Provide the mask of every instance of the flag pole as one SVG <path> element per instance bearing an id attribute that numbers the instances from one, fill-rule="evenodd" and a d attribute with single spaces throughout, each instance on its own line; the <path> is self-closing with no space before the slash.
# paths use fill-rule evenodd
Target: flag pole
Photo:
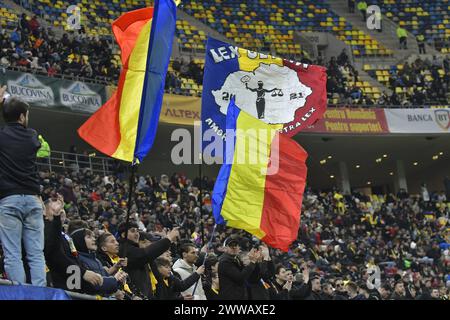
<path id="1" fill-rule="evenodd" d="M 204 225 L 203 221 L 202 204 L 203 200 L 202 191 L 202 179 L 203 181 L 202 170 L 203 162 L 202 151 L 200 151 L 199 156 L 200 163 L 199 166 L 199 177 L 200 183 L 199 187 L 200 195 L 199 193 L 200 211 L 200 217 L 201 237 L 201 243 L 202 247 L 203 247 L 205 243 L 204 232 Z"/>
<path id="2" fill-rule="evenodd" d="M 202 266 L 204 266 L 206 262 L 206 260 L 208 256 L 208 251 L 210 250 L 212 243 L 212 242 L 214 238 L 217 226 L 217 224 L 215 224 L 209 240 L 207 248 L 207 251 L 203 260 Z M 193 291 L 192 296 L 194 296 L 200 279 L 196 282 Z"/>
<path id="3" fill-rule="evenodd" d="M 132 206 L 133 194 L 135 182 L 135 176 L 137 165 L 134 161 L 131 165 L 131 171 L 129 183 L 129 190 L 127 208 L 126 226 L 125 233 L 125 240 L 124 245 L 123 258 L 126 258 L 127 254 L 128 244 L 128 237 L 129 225 L 130 213 Z"/>

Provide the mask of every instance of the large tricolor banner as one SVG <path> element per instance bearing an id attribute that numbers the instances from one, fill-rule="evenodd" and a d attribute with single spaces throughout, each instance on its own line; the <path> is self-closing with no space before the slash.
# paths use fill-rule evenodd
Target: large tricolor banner
<path id="1" fill-rule="evenodd" d="M 297 237 L 300 219 L 303 194 L 306 182 L 307 168 L 305 163 L 308 155 L 304 149 L 291 138 L 279 133 L 280 125 L 269 125 L 256 119 L 236 106 L 233 99 L 230 103 L 226 121 L 227 136 L 226 153 L 227 161 L 222 165 L 214 187 L 212 199 L 214 219 L 217 223 L 245 230 L 254 235 L 272 247 L 287 251 L 290 245 Z"/>
<path id="2" fill-rule="evenodd" d="M 142 161 L 152 147 L 155 137 L 163 100 L 165 79 L 172 50 L 172 45 L 176 23 L 176 0 L 155 0 L 155 8 L 145 8 L 126 13 L 113 22 L 112 27 L 116 40 L 121 49 L 121 58 L 123 66 L 117 90 L 113 95 L 78 131 L 81 138 L 106 155 L 129 162 L 136 161 Z"/>
<path id="3" fill-rule="evenodd" d="M 268 124 L 283 124 L 282 132 L 290 136 L 313 124 L 322 116 L 326 109 L 327 98 L 326 93 L 326 69 L 320 66 L 304 64 L 283 59 L 237 47 L 209 37 L 207 44 L 204 74 L 202 104 L 202 132 L 211 129 L 219 136 L 225 140 L 225 124 L 227 111 L 230 101 L 233 97 L 236 103 L 243 111 Z"/>

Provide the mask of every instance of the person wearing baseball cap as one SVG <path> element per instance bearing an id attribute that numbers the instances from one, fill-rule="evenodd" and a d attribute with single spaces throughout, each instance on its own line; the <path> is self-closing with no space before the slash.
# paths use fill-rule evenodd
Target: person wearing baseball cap
<path id="1" fill-rule="evenodd" d="M 220 287 L 219 296 L 219 300 L 244 300 L 248 299 L 247 289 L 245 284 L 255 271 L 257 262 L 261 255 L 260 251 L 253 249 L 247 254 L 250 262 L 246 267 L 239 257 L 240 250 L 240 239 L 231 235 L 230 237 L 226 238 L 223 244 L 225 248 L 225 252 L 219 259 L 218 271 Z"/>

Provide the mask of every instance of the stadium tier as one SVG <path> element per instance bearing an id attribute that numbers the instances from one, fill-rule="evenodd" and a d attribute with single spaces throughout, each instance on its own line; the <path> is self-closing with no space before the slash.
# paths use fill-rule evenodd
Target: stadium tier
<path id="1" fill-rule="evenodd" d="M 435 57 L 435 60 L 431 61 L 427 59 L 423 62 L 420 58 L 410 63 L 407 62 L 403 64 L 391 65 L 364 64 L 363 69 L 372 77 L 395 92 L 399 97 L 400 105 L 405 100 L 415 105 L 428 104 L 447 104 L 448 101 L 446 89 L 446 85 L 449 81 L 448 70 L 446 71 L 443 65 L 443 61 Z"/>
<path id="2" fill-rule="evenodd" d="M 443 53 L 449 53 L 450 39 L 450 3 L 446 0 L 380 0 L 366 2 L 379 5 L 383 13 L 389 18 L 400 25 L 403 26 L 415 36 L 421 34 L 425 36 L 425 41 Z"/>
<path id="3" fill-rule="evenodd" d="M 11 30 L 12 29 L 17 25 L 18 17 L 17 13 L 11 8 L 11 6 L 6 3 L 2 1 L 0 1 L 0 23 L 1 29 L 7 29 Z"/>
<path id="4" fill-rule="evenodd" d="M 447 54 L 450 33 L 449 0 L 191 0 L 107 0 L 0 0 L 0 300 L 152 300 L 142 306 L 159 320 L 158 310 L 177 320 L 199 315 L 206 300 L 231 301 L 230 307 L 257 307 L 255 314 L 268 315 L 259 307 L 276 306 L 274 318 L 288 319 L 300 300 L 450 300 L 450 58 Z M 364 5 L 380 4 L 384 27 L 369 31 L 365 16 Z M 120 35 L 114 42 L 110 24 L 121 16 Z M 415 36 L 421 34 L 437 51 L 424 46 L 421 37 L 415 40 L 397 26 L 403 26 Z M 102 319 L 108 316 L 103 312 L 136 309 L 99 307 Z M 205 308 L 203 319 L 218 319 L 213 309 Z M 337 311 L 314 304 L 312 312 Z M 278 307 L 279 300 L 292 300 L 288 308 Z M 383 320 L 389 315 L 384 308 L 371 308 L 383 312 Z M 175 300 L 171 306 L 160 300 Z M 303 302 L 301 312 L 311 305 Z M 249 304 L 248 300 L 267 301 Z"/>
<path id="5" fill-rule="evenodd" d="M 238 45 L 256 50 L 273 51 L 282 56 L 291 57 L 302 54 L 300 43 L 294 41 L 295 32 L 304 32 L 308 31 L 325 32 L 334 34 L 341 40 L 350 45 L 355 56 L 388 56 L 392 54 L 390 50 L 384 47 L 364 32 L 353 27 L 342 17 L 340 17 L 330 10 L 329 4 L 324 1 L 295 1 L 289 0 L 275 1 L 257 0 L 244 2 L 236 0 L 224 1 L 202 0 L 188 0 L 183 2 L 185 11 L 191 15 L 229 38 L 234 40 Z"/>

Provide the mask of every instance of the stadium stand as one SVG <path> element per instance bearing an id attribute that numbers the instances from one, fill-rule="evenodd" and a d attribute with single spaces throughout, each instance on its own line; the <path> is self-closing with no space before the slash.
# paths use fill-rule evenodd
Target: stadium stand
<path id="1" fill-rule="evenodd" d="M 450 9 L 448 1 L 444 0 L 404 0 L 400 1 L 392 0 L 373 1 L 366 1 L 371 4 L 375 4 L 379 5 L 382 11 L 386 16 L 405 28 L 415 36 L 422 34 L 425 36 L 425 41 L 436 48 L 440 52 L 445 54 L 450 52 L 450 22 L 448 13 Z"/>
<path id="2" fill-rule="evenodd" d="M 274 51 L 279 55 L 286 57 L 293 57 L 302 54 L 301 46 L 293 40 L 296 31 L 309 31 L 326 32 L 334 34 L 341 40 L 350 45 L 355 56 L 388 56 L 392 54 L 390 50 L 385 48 L 374 39 L 360 30 L 354 29 L 343 17 L 339 17 L 329 9 L 329 5 L 323 1 L 296 1 L 286 0 L 274 2 L 262 0 L 243 3 L 237 0 L 219 1 L 201 0 L 203 1 L 184 1 L 184 8 L 186 12 L 233 40 L 239 45 L 255 50 L 262 50 L 268 52 Z"/>
<path id="3" fill-rule="evenodd" d="M 208 256 L 205 273 L 200 275 L 203 294 L 207 299 L 216 299 L 223 277 L 217 270 L 218 259 L 224 252 L 224 240 L 232 234 L 239 236 L 240 260 L 250 261 L 252 248 L 260 247 L 261 255 L 255 263 L 268 274 L 258 278 L 256 283 L 246 282 L 249 299 L 264 299 L 281 300 L 448 300 L 450 284 L 450 179 L 445 177 L 444 190 L 428 190 L 424 183 L 419 194 L 411 194 L 401 189 L 396 194 L 366 189 L 354 190 L 345 195 L 335 187 L 322 190 L 306 188 L 303 197 L 299 236 L 287 252 L 264 248 L 251 234 L 219 226 L 214 228 L 211 198 L 215 181 L 206 177 L 188 177 L 182 173 L 173 173 L 170 177 L 166 174 L 156 177 L 149 174 L 136 176 L 135 205 L 131 208 L 132 232 L 139 235 L 135 250 L 149 253 L 148 247 L 157 242 L 166 244 L 164 255 L 173 274 L 171 280 L 181 281 L 172 263 L 183 263 L 180 243 L 187 242 L 194 245 L 197 266 L 190 266 L 192 273 L 203 261 L 205 248 L 199 252 L 213 231 L 217 231 Z M 430 58 L 412 57 L 404 62 L 392 63 L 392 51 L 332 11 L 324 0 L 248 0 L 184 0 L 182 10 L 243 47 L 326 66 L 328 101 L 330 105 L 393 107 L 448 106 L 450 90 L 450 59 L 442 55 Z M 164 299 L 168 297 L 181 300 L 183 296 L 160 277 L 159 265 L 142 263 L 143 281 L 149 285 L 145 293 L 118 256 L 125 242 L 121 237 L 127 214 L 129 184 L 124 163 L 101 162 L 102 170 L 92 170 L 92 161 L 86 149 L 85 154 L 64 153 L 52 170 L 46 170 L 46 161 L 38 164 L 37 180 L 45 203 L 45 252 L 48 287 L 68 289 L 61 279 L 68 275 L 53 259 L 56 253 L 73 264 L 99 273 L 102 278 L 113 282 L 113 291 L 85 284 L 70 296 L 86 299 Z M 0 67 L 54 77 L 66 77 L 105 84 L 116 84 L 121 69 L 120 52 L 112 42 L 110 23 L 124 12 L 154 4 L 148 0 L 78 0 L 74 1 L 48 0 L 13 1 L 51 24 L 51 28 L 43 28 L 33 16 L 22 15 L 0 0 Z M 382 4 L 384 14 L 416 35 L 425 30 L 427 41 L 443 54 L 448 53 L 450 30 L 447 0 L 372 0 L 368 4 Z M 195 55 L 205 50 L 206 32 L 182 18 L 175 26 L 181 54 L 171 59 L 166 79 L 166 92 L 179 95 L 201 97 L 205 60 Z M 351 51 L 326 60 L 309 58 L 295 38 L 295 32 L 328 32 L 350 46 Z M 72 4 L 80 4 L 83 24 L 79 32 L 67 31 L 67 8 Z M 369 270 L 377 265 L 380 269 L 380 287 L 371 290 L 367 285 Z M 4 264 L 4 255 L 0 245 L 0 280 L 0 285 L 8 284 Z M 168 244 L 167 238 L 174 226 L 180 226 L 178 243 Z M 96 240 L 97 250 L 87 249 L 87 238 Z M 365 81 L 358 71 L 359 65 L 373 80 Z M 102 248 L 107 239 L 110 253 Z M 356 150 L 364 157 L 365 150 Z M 436 134 L 423 140 L 432 140 Z M 165 282 L 168 290 L 162 291 Z M 326 142 L 332 138 L 321 138 Z"/>
<path id="4" fill-rule="evenodd" d="M 18 16 L 17 15 L 11 7 L 7 4 L 1 1 L 0 2 L 0 25 L 2 29 L 6 29 L 10 30 L 14 28 L 16 25 L 18 20 Z"/>
<path id="5" fill-rule="evenodd" d="M 350 299 L 348 292 L 338 285 L 353 282 L 357 285 L 359 299 L 448 299 L 448 290 L 446 286 L 448 266 L 450 258 L 445 252 L 450 245 L 447 240 L 449 235 L 448 222 L 450 203 L 443 192 L 431 192 L 429 202 L 420 196 L 404 193 L 367 196 L 358 192 L 344 197 L 338 190 L 316 191 L 308 189 L 304 197 L 300 239 L 293 245 L 292 254 L 287 254 L 277 250 L 271 250 L 272 261 L 297 275 L 295 285 L 297 289 L 304 285 L 300 275 L 306 275 L 311 279 L 318 278 L 332 285 L 336 290 L 329 297 L 320 289 L 317 296 L 309 289 L 302 295 L 294 296 L 290 299 Z M 117 236 L 119 225 L 125 219 L 126 197 L 124 193 L 127 183 L 116 176 L 97 176 L 83 169 L 77 173 L 59 173 L 44 171 L 40 172 L 40 183 L 44 186 L 43 199 L 48 201 L 56 192 L 65 193 L 66 217 L 62 222 L 66 226 L 80 220 L 94 233 L 96 238 L 105 233 L 110 233 Z M 156 178 L 149 175 L 140 177 L 136 197 L 136 210 L 140 218 L 134 219 L 144 239 L 159 239 L 162 228 L 171 228 L 178 223 L 183 214 L 188 219 L 181 230 L 181 239 L 199 244 L 201 235 L 195 222 L 195 207 L 200 205 L 198 201 L 200 179 L 190 180 L 182 174 L 173 174 L 170 178 L 166 175 Z M 367 289 L 364 278 L 366 267 L 376 264 L 381 266 L 382 284 L 388 292 L 383 296 Z M 204 195 L 202 207 L 205 212 L 211 212 L 211 204 L 208 197 L 212 190 L 213 181 L 204 178 L 202 185 Z M 220 228 L 212 247 L 215 256 L 221 254 L 222 243 L 228 232 Z M 246 256 L 253 243 L 248 234 L 241 233 L 242 257 Z M 400 297 L 394 288 L 400 280 L 407 290 Z M 211 219 L 206 219 L 205 224 L 205 237 L 212 231 Z M 211 268 L 203 278 L 206 288 L 211 276 Z M 179 257 L 175 249 L 169 256 L 174 261 Z M 437 297 L 432 297 L 434 289 L 438 290 Z"/>
<path id="6" fill-rule="evenodd" d="M 398 104 L 404 105 L 443 104 L 449 104 L 448 90 L 450 79 L 449 71 L 450 61 L 448 57 L 443 59 L 434 56 L 432 60 L 428 59 L 422 60 L 419 58 L 411 63 L 405 62 L 404 64 L 392 65 L 385 65 L 365 64 L 363 68 L 368 74 L 381 83 L 393 90 L 398 96 Z"/>

